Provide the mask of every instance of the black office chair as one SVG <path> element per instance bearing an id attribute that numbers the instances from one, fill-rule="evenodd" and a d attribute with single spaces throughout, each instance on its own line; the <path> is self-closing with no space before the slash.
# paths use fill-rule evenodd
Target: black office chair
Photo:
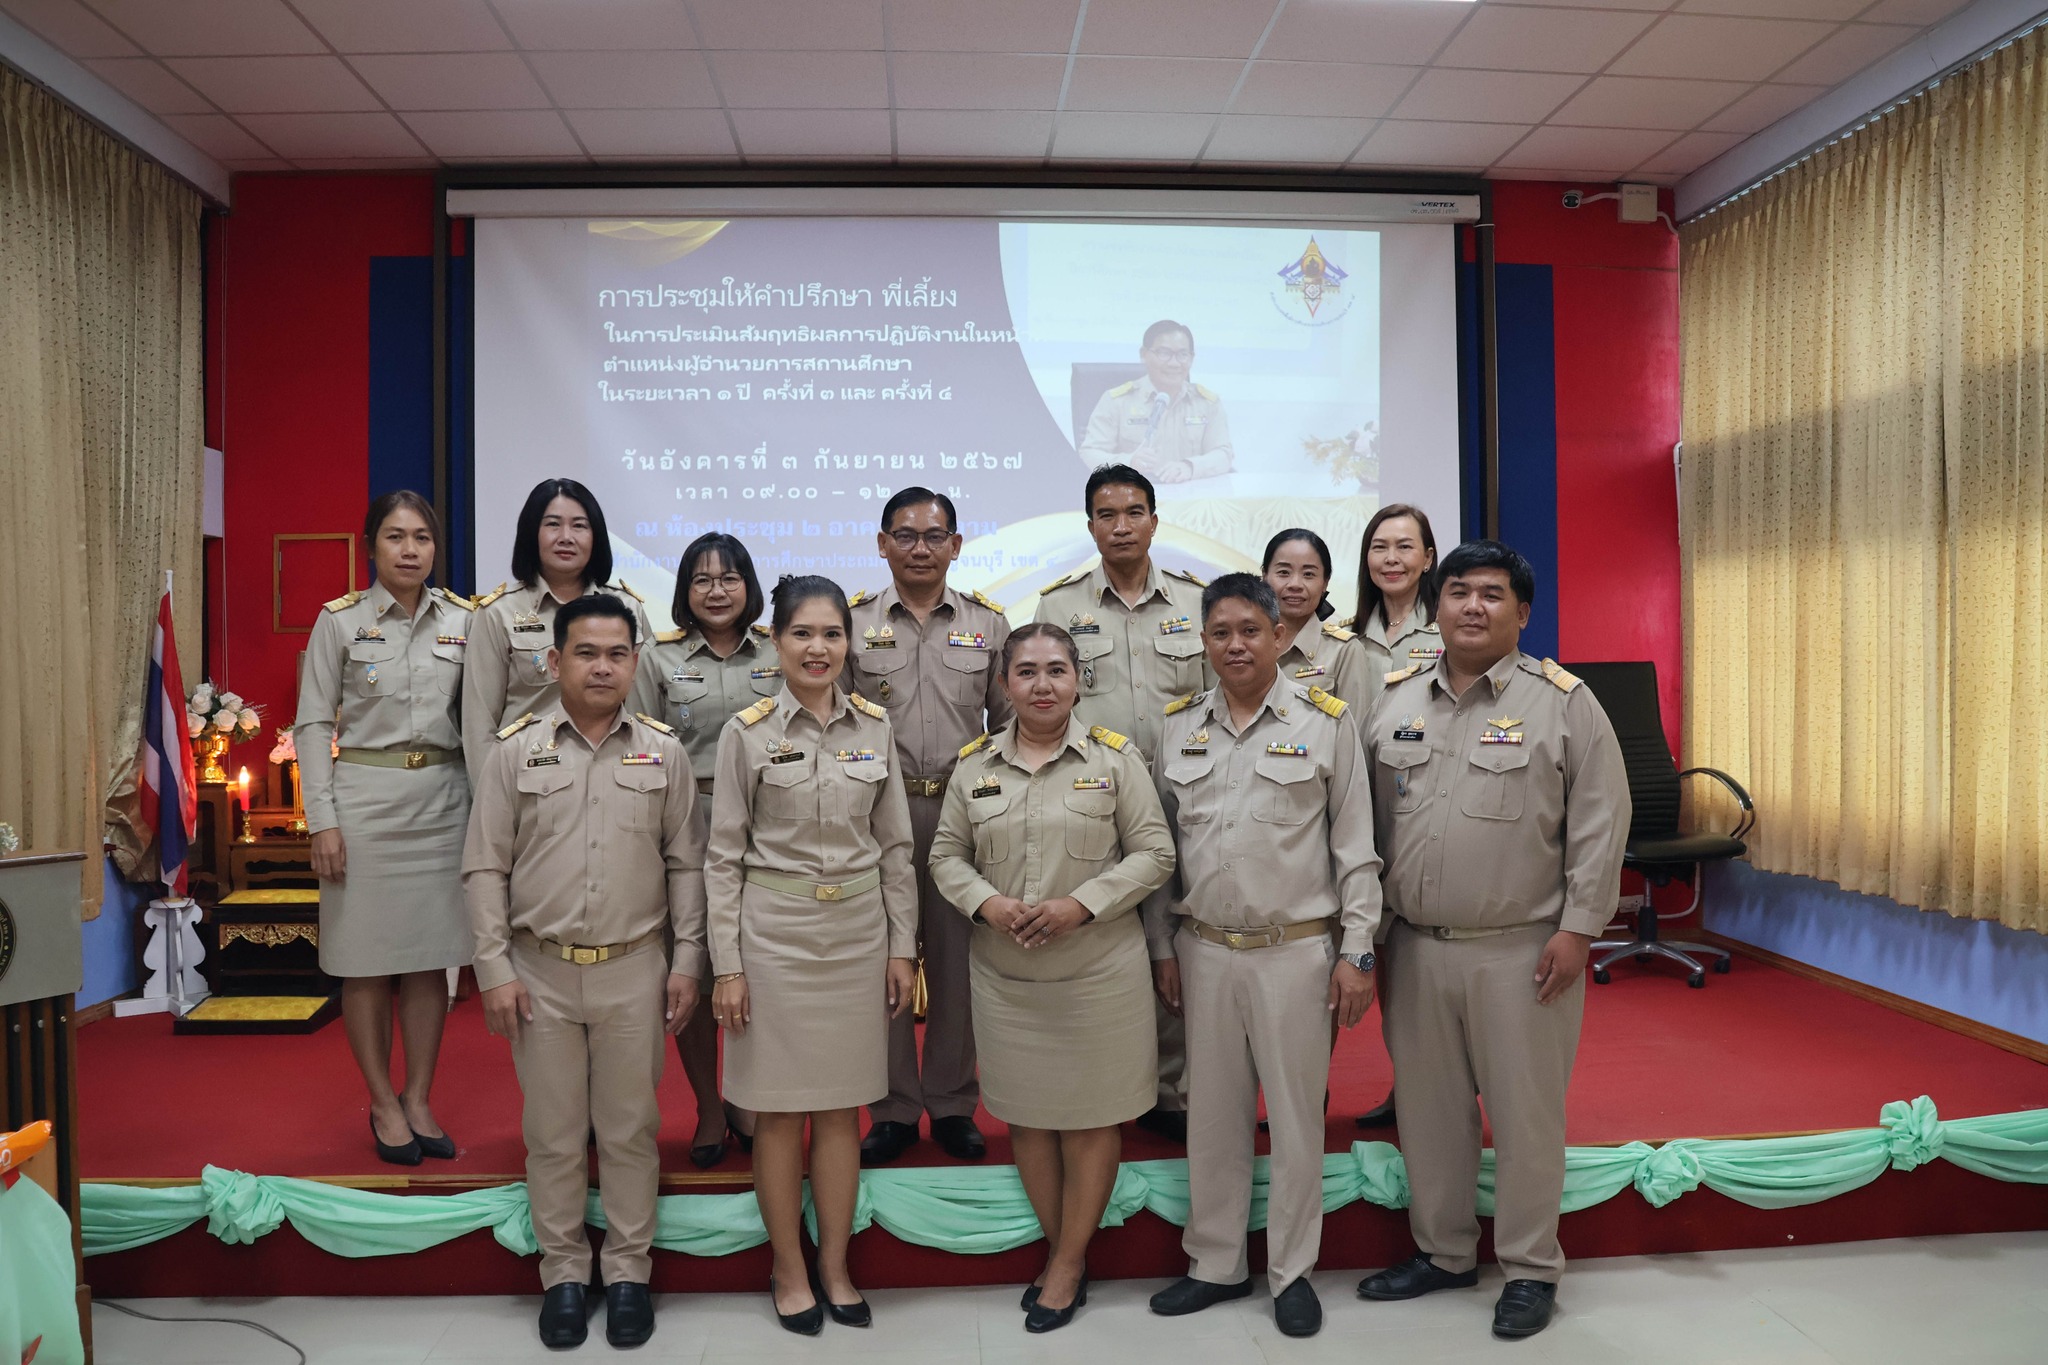
<path id="1" fill-rule="evenodd" d="M 1655 664 L 1648 662 L 1570 664 L 1567 669 L 1581 678 L 1605 710 L 1615 730 L 1623 754 L 1633 806 L 1633 817 L 1623 867 L 1639 872 L 1650 886 L 1662 886 L 1689 873 L 1695 894 L 1684 911 L 1660 916 L 1647 889 L 1640 897 L 1623 897 L 1624 909 L 1633 909 L 1637 926 L 1632 940 L 1602 939 L 1594 944 L 1593 978 L 1598 985 L 1609 982 L 1609 965 L 1628 955 L 1643 963 L 1659 956 L 1687 968 L 1689 987 L 1704 988 L 1707 979 L 1698 957 L 1711 958 L 1713 971 L 1724 974 L 1732 968 L 1727 950 L 1698 943 L 1660 940 L 1659 919 L 1682 919 L 1699 908 L 1704 864 L 1745 855 L 1744 837 L 1755 825 L 1753 801 L 1738 781 L 1718 769 L 1703 766 L 1677 771 L 1662 725 Z M 1707 776 L 1721 783 L 1733 796 L 1742 813 L 1735 829 L 1727 834 L 1706 833 L 1688 834 L 1680 830 L 1681 780 L 1692 776 Z"/>
<path id="2" fill-rule="evenodd" d="M 1072 438 L 1077 451 L 1086 433 L 1088 425 L 1097 404 L 1104 394 L 1118 385 L 1145 375 L 1147 371 L 1143 362 L 1077 362 L 1072 364 L 1070 382 Z"/>

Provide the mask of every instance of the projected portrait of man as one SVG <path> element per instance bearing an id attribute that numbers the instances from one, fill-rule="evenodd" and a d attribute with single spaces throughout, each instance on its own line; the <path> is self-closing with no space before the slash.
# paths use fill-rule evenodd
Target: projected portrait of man
<path id="1" fill-rule="evenodd" d="M 1228 424 L 1219 396 L 1190 378 L 1196 349 L 1190 328 L 1167 318 L 1147 327 L 1139 352 L 1147 374 L 1108 390 L 1095 406 L 1078 452 L 1091 465 L 1112 460 L 1128 463 L 1158 483 L 1177 483 L 1231 473 L 1234 457 Z"/>

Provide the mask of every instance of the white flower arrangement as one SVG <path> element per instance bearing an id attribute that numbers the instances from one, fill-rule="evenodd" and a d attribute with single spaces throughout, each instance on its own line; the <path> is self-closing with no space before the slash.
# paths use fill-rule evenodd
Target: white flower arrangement
<path id="1" fill-rule="evenodd" d="M 256 736 L 261 727 L 259 710 L 231 692 L 216 693 L 211 684 L 202 682 L 193 690 L 187 705 L 187 725 L 189 738 L 198 739 L 213 735 L 225 736 L 232 741 L 246 741 Z"/>

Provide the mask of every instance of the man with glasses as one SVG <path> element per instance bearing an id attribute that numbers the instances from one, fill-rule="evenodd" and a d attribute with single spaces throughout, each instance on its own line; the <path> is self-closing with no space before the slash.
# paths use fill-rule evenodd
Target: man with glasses
<path id="1" fill-rule="evenodd" d="M 1079 446 L 1079 454 L 1091 464 L 1120 458 L 1158 483 L 1172 484 L 1231 473 L 1234 457 L 1227 420 L 1217 394 L 1189 379 L 1195 351 L 1191 330 L 1171 319 L 1154 322 L 1145 332 L 1139 354 L 1146 367 L 1146 376 L 1114 387 L 1098 401 Z"/>
<path id="2" fill-rule="evenodd" d="M 884 506 L 876 542 L 893 580 L 880 594 L 863 591 L 851 598 L 854 631 L 844 685 L 887 709 L 911 813 L 921 910 L 921 952 L 926 989 L 924 1049 L 921 1068 L 910 1012 L 889 1024 L 889 1096 L 870 1108 L 872 1126 L 862 1145 L 862 1164 L 873 1167 L 893 1161 L 918 1140 L 919 1115 L 929 1112 L 933 1139 L 957 1160 L 979 1160 L 986 1145 L 972 1118 L 979 1096 L 970 1010 L 969 953 L 972 925 L 938 893 L 927 866 L 946 785 L 962 746 L 1008 721 L 1010 708 L 995 661 L 1009 632 L 1002 608 L 977 592 L 962 594 L 947 586 L 948 569 L 962 548 L 954 504 L 944 495 L 916 485 L 897 492 Z"/>

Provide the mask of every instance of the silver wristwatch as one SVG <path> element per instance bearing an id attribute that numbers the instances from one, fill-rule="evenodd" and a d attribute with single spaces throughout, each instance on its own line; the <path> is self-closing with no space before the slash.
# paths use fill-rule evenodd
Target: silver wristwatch
<path id="1" fill-rule="evenodd" d="M 1376 957 L 1372 952 L 1360 954 L 1340 954 L 1340 959 L 1349 964 L 1362 973 L 1371 973 L 1376 965 Z"/>

